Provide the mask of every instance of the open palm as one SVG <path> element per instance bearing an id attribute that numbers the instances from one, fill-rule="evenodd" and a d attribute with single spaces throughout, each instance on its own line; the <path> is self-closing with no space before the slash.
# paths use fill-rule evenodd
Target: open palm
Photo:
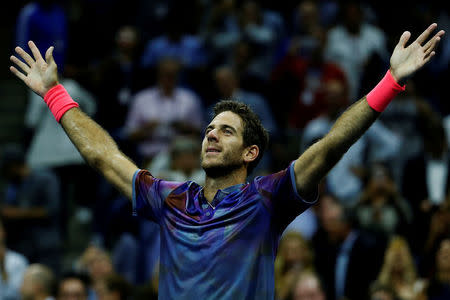
<path id="1" fill-rule="evenodd" d="M 409 46 L 405 47 L 406 44 L 411 36 L 411 33 L 407 31 L 403 33 L 390 58 L 391 72 L 394 77 L 397 81 L 401 80 L 411 75 L 427 63 L 435 54 L 435 49 L 441 38 L 445 33 L 443 30 L 439 31 L 436 35 L 425 43 L 428 37 L 436 28 L 437 24 L 433 23 L 413 42 Z"/>
<path id="2" fill-rule="evenodd" d="M 57 66 L 52 55 L 54 47 L 50 47 L 46 52 L 44 60 L 35 44 L 31 40 L 28 44 L 32 53 L 34 58 L 29 55 L 26 51 L 19 47 L 15 48 L 16 52 L 25 62 L 14 56 L 10 57 L 11 61 L 17 65 L 21 70 L 21 72 L 15 67 L 11 65 L 10 70 L 30 88 L 36 93 L 41 96 L 44 97 L 48 90 L 58 84 Z"/>

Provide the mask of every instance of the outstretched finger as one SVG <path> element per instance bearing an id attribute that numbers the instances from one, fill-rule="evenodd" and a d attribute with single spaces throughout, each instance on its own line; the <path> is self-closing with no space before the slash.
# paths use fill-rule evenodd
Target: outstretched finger
<path id="1" fill-rule="evenodd" d="M 33 41 L 29 41 L 28 44 L 33 54 L 35 60 L 38 61 L 43 61 L 43 59 L 39 50 L 36 45 L 35 45 Z"/>
<path id="2" fill-rule="evenodd" d="M 411 33 L 409 31 L 405 31 L 401 36 L 397 45 L 398 48 L 399 46 L 403 48 L 404 48 L 406 44 L 411 36 Z"/>
<path id="3" fill-rule="evenodd" d="M 428 51 L 430 48 L 431 47 L 437 44 L 436 42 L 439 42 L 440 38 L 445 34 L 445 32 L 444 30 L 440 30 L 437 34 L 436 33 L 432 39 L 431 39 L 423 46 L 425 51 Z"/>
<path id="4" fill-rule="evenodd" d="M 427 57 L 426 55 L 423 61 L 423 64 L 429 63 L 428 62 L 434 55 L 435 57 L 435 51 L 431 51 L 428 55 Z"/>
<path id="5" fill-rule="evenodd" d="M 45 59 L 48 65 L 49 63 L 49 65 L 54 62 L 54 59 L 52 54 L 53 54 L 54 47 L 52 46 L 48 48 L 45 54 Z"/>
<path id="6" fill-rule="evenodd" d="M 16 53 L 20 55 L 21 59 L 22 57 L 28 65 L 29 66 L 31 67 L 35 62 L 33 58 L 25 51 L 20 47 L 16 47 L 15 49 Z"/>
<path id="7" fill-rule="evenodd" d="M 434 38 L 430 41 L 431 43 L 425 51 L 424 53 L 426 57 L 427 56 L 431 53 L 431 52 L 435 50 L 436 47 L 440 40 L 440 37 L 436 37 Z"/>
<path id="8" fill-rule="evenodd" d="M 435 23 L 431 24 L 416 40 L 419 44 L 422 44 L 428 37 L 431 33 L 433 31 L 434 31 L 437 26 L 437 24 Z"/>
<path id="9" fill-rule="evenodd" d="M 30 67 L 22 61 L 17 58 L 18 57 L 12 56 L 11 55 L 10 60 L 14 63 L 18 66 L 18 67 L 27 74 L 29 73 L 30 69 Z"/>
<path id="10" fill-rule="evenodd" d="M 13 66 L 10 66 L 10 71 L 20 79 L 25 82 L 26 76 L 18 70 Z"/>

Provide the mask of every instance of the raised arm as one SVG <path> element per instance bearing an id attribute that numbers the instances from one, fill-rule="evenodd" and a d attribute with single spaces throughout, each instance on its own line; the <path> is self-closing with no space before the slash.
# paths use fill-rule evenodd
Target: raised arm
<path id="1" fill-rule="evenodd" d="M 390 101 L 387 96 L 382 93 L 387 90 L 380 83 L 376 95 L 368 101 L 365 96 L 351 106 L 339 117 L 330 131 L 327 135 L 309 148 L 297 159 L 294 168 L 296 179 L 297 188 L 300 194 L 304 197 L 310 197 L 315 194 L 319 183 L 346 152 L 364 133 L 378 117 L 383 108 L 380 103 L 386 104 Z M 446 33 L 442 30 L 435 34 L 433 38 L 425 42 L 429 36 L 436 28 L 438 24 L 432 24 L 413 42 L 407 48 L 406 45 L 411 35 L 409 32 L 404 32 L 394 50 L 390 60 L 390 74 L 392 81 L 401 82 L 421 68 L 435 55 L 434 51 L 440 39 Z"/>
<path id="2" fill-rule="evenodd" d="M 59 120 L 66 133 L 88 164 L 98 170 L 111 183 L 122 193 L 130 199 L 132 198 L 132 179 L 134 172 L 138 169 L 136 165 L 118 149 L 116 144 L 106 131 L 84 113 L 77 107 L 74 106 L 67 110 L 61 107 L 62 116 Z M 15 48 L 17 54 L 26 62 L 23 62 L 13 55 L 10 60 L 17 65 L 23 72 L 21 72 L 13 66 L 10 67 L 11 72 L 24 82 L 28 87 L 43 98 L 45 97 L 48 92 L 58 86 L 57 67 L 52 55 L 53 47 L 50 47 L 47 51 L 44 60 L 34 43 L 30 41 L 28 44 L 34 57 L 32 57 L 20 47 Z"/>

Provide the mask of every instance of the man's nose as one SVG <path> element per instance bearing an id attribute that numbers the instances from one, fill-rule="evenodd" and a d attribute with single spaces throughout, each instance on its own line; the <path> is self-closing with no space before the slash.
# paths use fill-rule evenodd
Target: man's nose
<path id="1" fill-rule="evenodd" d="M 217 130 L 215 129 L 210 130 L 207 134 L 207 137 L 208 141 L 214 140 L 217 141 L 218 139 Z"/>

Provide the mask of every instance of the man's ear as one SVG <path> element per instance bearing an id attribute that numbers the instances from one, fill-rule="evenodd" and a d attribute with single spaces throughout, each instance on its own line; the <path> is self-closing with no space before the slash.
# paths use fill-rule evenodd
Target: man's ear
<path id="1" fill-rule="evenodd" d="M 256 145 L 252 145 L 245 148 L 244 155 L 243 159 L 247 164 L 253 161 L 258 157 L 259 153 L 259 147 Z"/>

